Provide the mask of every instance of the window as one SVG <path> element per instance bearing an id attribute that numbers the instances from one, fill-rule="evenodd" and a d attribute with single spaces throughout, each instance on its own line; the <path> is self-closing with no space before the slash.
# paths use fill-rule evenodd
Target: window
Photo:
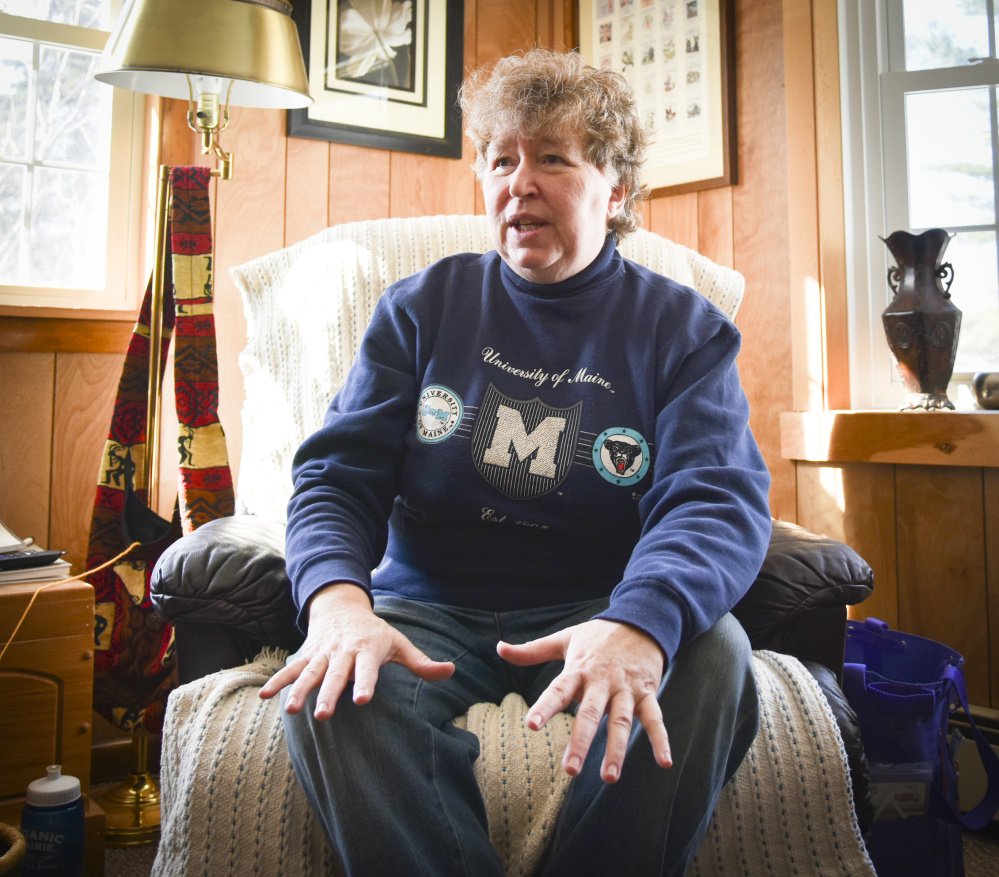
<path id="1" fill-rule="evenodd" d="M 847 261 L 852 305 L 851 392 L 855 407 L 898 407 L 903 389 L 894 374 L 880 316 L 892 297 L 885 278 L 892 259 L 879 239 L 900 228 L 917 233 L 934 226 L 954 233 L 943 258 L 954 266 L 952 300 L 963 312 L 951 399 L 959 407 L 971 407 L 970 380 L 976 371 L 999 371 L 999 152 L 999 117 L 996 110 L 999 67 L 996 51 L 996 0 L 839 0 L 847 227 Z"/>
<path id="2" fill-rule="evenodd" d="M 122 0 L 0 0 L 0 255 L 0 304 L 113 309 L 137 307 L 138 211 L 130 206 L 138 202 L 141 183 L 142 98 L 95 81 L 92 76 Z"/>

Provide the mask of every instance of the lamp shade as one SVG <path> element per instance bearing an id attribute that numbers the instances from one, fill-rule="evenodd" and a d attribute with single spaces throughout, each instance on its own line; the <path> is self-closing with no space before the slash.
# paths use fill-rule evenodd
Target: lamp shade
<path id="1" fill-rule="evenodd" d="M 288 0 L 128 0 L 106 44 L 95 78 L 124 89 L 186 100 L 191 96 L 188 76 L 197 97 L 200 92 L 214 93 L 233 106 L 287 109 L 307 106 L 312 102 L 300 43 Z"/>

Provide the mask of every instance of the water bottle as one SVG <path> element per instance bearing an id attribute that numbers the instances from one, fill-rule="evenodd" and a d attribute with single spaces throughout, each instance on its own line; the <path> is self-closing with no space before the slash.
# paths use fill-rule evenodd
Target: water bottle
<path id="1" fill-rule="evenodd" d="M 22 813 L 21 830 L 27 842 L 27 851 L 21 866 L 21 877 L 82 877 L 84 864 L 85 822 L 80 780 L 71 776 L 61 776 L 61 765 L 51 765 L 46 770 L 47 776 L 29 783 Z"/>

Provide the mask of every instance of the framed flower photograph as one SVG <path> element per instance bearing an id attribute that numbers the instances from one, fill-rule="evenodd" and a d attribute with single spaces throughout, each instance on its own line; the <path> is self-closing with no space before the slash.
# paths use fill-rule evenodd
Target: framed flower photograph
<path id="1" fill-rule="evenodd" d="M 578 0 L 580 50 L 591 65 L 617 70 L 629 81 L 636 96 L 640 115 L 652 141 L 643 173 L 644 180 L 657 193 L 673 194 L 735 184 L 737 155 L 735 91 L 734 0 Z"/>
<path id="2" fill-rule="evenodd" d="M 463 3 L 444 0 L 296 0 L 293 11 L 305 57 L 313 103 L 309 108 L 288 110 L 287 135 L 436 156 L 460 158 L 462 145 L 461 118 L 457 97 L 462 77 L 463 45 Z"/>

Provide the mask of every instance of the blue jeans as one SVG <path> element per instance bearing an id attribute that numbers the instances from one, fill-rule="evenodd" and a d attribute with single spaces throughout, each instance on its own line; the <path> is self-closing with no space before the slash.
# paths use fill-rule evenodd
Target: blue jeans
<path id="1" fill-rule="evenodd" d="M 472 768 L 480 750 L 476 736 L 450 723 L 476 702 L 499 703 L 508 692 L 519 692 L 530 705 L 562 668 L 558 662 L 521 669 L 498 658 L 496 641 L 524 642 L 587 620 L 607 605 L 602 601 L 498 613 L 416 602 L 394 597 L 376 597 L 375 610 L 433 659 L 455 662 L 455 674 L 444 682 L 427 683 L 395 663 L 382 666 L 374 697 L 365 707 L 353 704 L 349 687 L 329 721 L 314 720 L 315 690 L 300 713 L 283 717 L 291 760 L 312 807 L 350 877 L 502 877 L 504 870 L 489 837 L 485 810 Z M 659 698 L 670 740 L 674 766 L 664 771 L 655 762 L 647 737 L 636 720 L 621 778 L 610 786 L 598 776 L 606 739 L 605 718 L 579 776 L 573 780 L 541 872 L 546 877 L 649 877 L 684 874 L 704 835 L 722 786 L 738 767 L 757 733 L 758 708 L 749 641 L 739 623 L 729 615 L 673 656 L 660 687 Z"/>

